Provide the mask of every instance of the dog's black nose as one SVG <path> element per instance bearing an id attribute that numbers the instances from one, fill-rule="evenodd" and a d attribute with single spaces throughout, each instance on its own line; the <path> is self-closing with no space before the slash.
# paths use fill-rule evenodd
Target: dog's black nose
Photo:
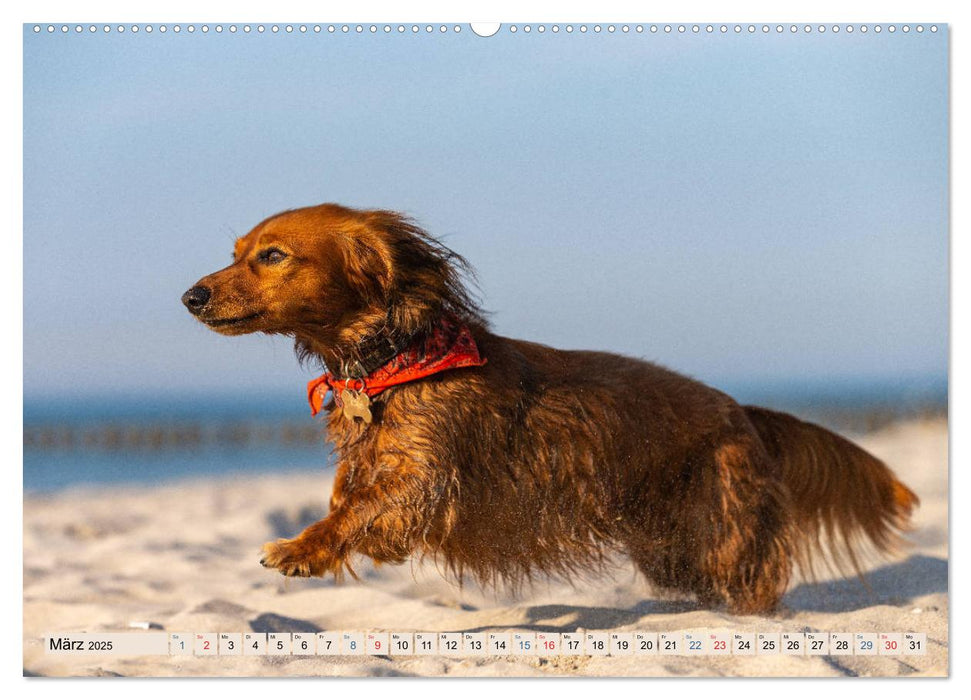
<path id="1" fill-rule="evenodd" d="M 209 288 L 200 286 L 194 286 L 185 293 L 181 299 L 183 303 L 193 315 L 198 315 L 210 300 L 211 296 L 211 292 Z"/>

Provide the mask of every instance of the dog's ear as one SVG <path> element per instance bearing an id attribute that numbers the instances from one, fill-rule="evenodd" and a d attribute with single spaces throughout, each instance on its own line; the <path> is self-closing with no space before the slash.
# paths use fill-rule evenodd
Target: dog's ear
<path id="1" fill-rule="evenodd" d="M 387 243 L 379 233 L 369 228 L 362 228 L 348 233 L 342 240 L 343 266 L 348 285 L 367 303 L 377 303 L 386 304 L 390 295 L 393 278 L 392 254 Z"/>

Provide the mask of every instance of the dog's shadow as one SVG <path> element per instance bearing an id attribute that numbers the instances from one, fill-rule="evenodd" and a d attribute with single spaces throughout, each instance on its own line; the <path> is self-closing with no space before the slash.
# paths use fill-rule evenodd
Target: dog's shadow
<path id="1" fill-rule="evenodd" d="M 903 561 L 881 567 L 865 574 L 866 586 L 856 577 L 816 583 L 802 583 L 787 593 L 783 600 L 783 606 L 795 612 L 849 612 L 876 605 L 904 605 L 914 598 L 935 593 L 946 593 L 948 589 L 948 560 L 940 558 L 922 555 L 914 555 Z"/>
<path id="2" fill-rule="evenodd" d="M 779 616 L 784 617 L 800 612 L 850 612 L 877 605 L 901 606 L 920 596 L 948 591 L 948 560 L 936 557 L 916 555 L 904 561 L 884 566 L 865 574 L 866 587 L 857 577 L 817 583 L 802 583 L 787 593 L 783 599 Z M 633 625 L 647 616 L 678 614 L 705 610 L 693 601 L 650 599 L 641 601 L 627 609 L 604 607 L 557 605 L 532 606 L 526 610 L 527 621 L 514 627 L 539 632 L 572 632 L 579 628 L 587 630 L 608 630 Z M 482 626 L 465 630 L 469 632 L 492 631 L 496 626 Z M 716 611 L 721 619 L 728 614 L 723 611 Z"/>
<path id="3" fill-rule="evenodd" d="M 526 609 L 527 622 L 513 625 L 514 628 L 538 632 L 573 632 L 578 629 L 591 630 L 611 630 L 634 624 L 643 617 L 649 615 L 674 614 L 695 611 L 700 609 L 696 603 L 688 601 L 644 600 L 628 609 L 604 607 L 560 605 L 553 604 L 533 606 Z M 464 632 L 484 632 L 501 628 L 505 629 L 506 625 L 485 625 L 478 627 L 465 629 Z"/>

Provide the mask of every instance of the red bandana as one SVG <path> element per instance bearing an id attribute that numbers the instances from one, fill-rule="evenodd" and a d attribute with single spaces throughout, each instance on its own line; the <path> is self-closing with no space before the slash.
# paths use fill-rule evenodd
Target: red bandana
<path id="1" fill-rule="evenodd" d="M 349 385 L 351 389 L 360 390 L 363 383 L 363 392 L 371 399 L 391 387 L 451 369 L 485 365 L 487 360 L 481 357 L 469 328 L 453 317 L 447 316 L 442 318 L 429 335 L 417 340 L 387 363 L 362 379 L 337 379 L 329 372 L 308 383 L 308 398 L 314 417 L 323 408 L 327 392 L 332 390 L 339 405 L 339 392 Z"/>

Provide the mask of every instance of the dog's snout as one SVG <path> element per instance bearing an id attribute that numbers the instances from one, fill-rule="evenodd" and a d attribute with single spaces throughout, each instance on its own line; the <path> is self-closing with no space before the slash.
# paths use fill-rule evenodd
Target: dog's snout
<path id="1" fill-rule="evenodd" d="M 183 304 L 187 307 L 189 311 L 195 315 L 199 314 L 209 301 L 211 297 L 211 289 L 201 286 L 194 286 L 187 291 L 181 298 Z"/>

